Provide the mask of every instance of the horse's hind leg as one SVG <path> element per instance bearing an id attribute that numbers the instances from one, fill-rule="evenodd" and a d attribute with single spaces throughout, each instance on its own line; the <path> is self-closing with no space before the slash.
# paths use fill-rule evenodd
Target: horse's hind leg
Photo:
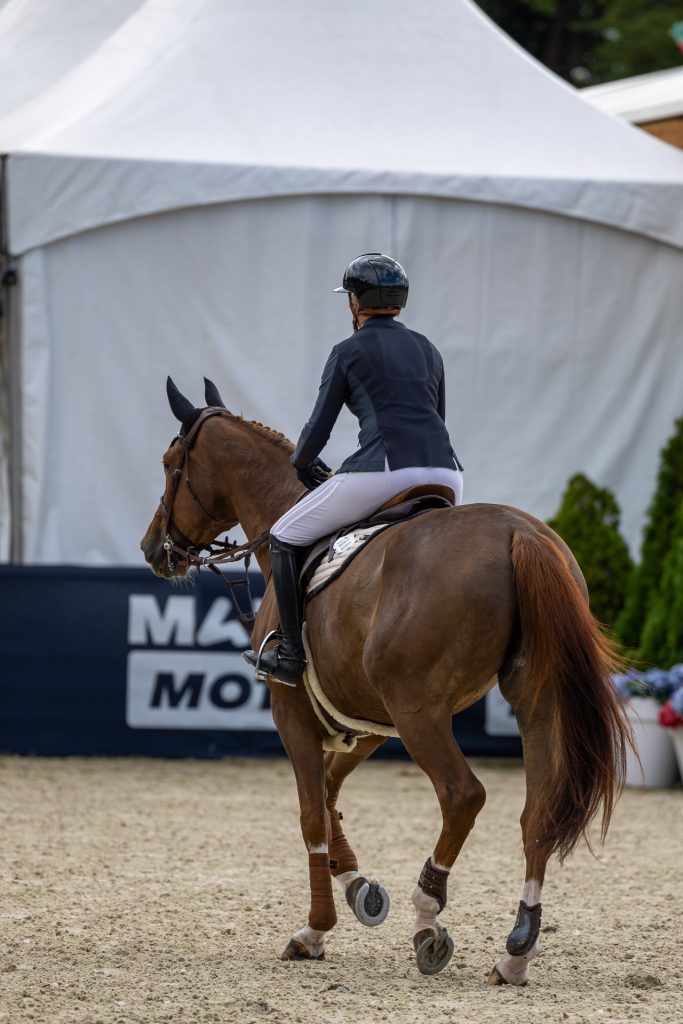
<path id="1" fill-rule="evenodd" d="M 360 922 L 371 927 L 381 925 L 389 913 L 390 901 L 387 892 L 378 882 L 366 878 L 359 871 L 356 857 L 347 840 L 341 825 L 342 815 L 336 806 L 341 786 L 350 773 L 364 761 L 384 742 L 384 738 L 372 736 L 359 740 L 353 753 L 327 753 L 325 760 L 327 794 L 326 799 L 330 829 L 330 870 L 344 891 L 347 902 Z"/>
<path id="2" fill-rule="evenodd" d="M 538 699 L 531 721 L 521 708 L 517 708 L 517 717 L 523 743 L 526 780 L 526 799 L 521 820 L 526 866 L 524 887 L 515 922 L 506 942 L 506 954 L 496 964 L 490 977 L 491 985 L 511 984 L 526 985 L 528 978 L 529 962 L 538 955 L 540 948 L 541 898 L 548 856 L 547 852 L 539 851 L 530 825 L 537 819 L 537 810 L 544 797 L 544 781 L 547 777 L 551 756 L 552 717 L 542 698 Z"/>
<path id="3" fill-rule="evenodd" d="M 402 713 L 397 709 L 390 709 L 402 740 L 414 761 L 430 778 L 440 803 L 443 821 L 442 830 L 433 852 L 425 864 L 413 895 L 416 917 L 413 939 L 418 968 L 422 974 L 436 974 L 446 966 L 453 952 L 453 942 L 437 917 L 446 906 L 448 874 L 485 801 L 485 790 L 468 765 L 452 735 L 450 711 L 444 711 L 439 718 L 428 716 L 424 709 L 418 715 Z"/>

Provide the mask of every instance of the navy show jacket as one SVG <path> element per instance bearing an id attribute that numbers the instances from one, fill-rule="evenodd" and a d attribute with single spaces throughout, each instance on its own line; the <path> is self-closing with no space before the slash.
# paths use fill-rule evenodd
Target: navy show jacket
<path id="1" fill-rule="evenodd" d="M 373 316 L 349 338 L 334 347 L 324 368 L 318 397 L 311 416 L 304 427 L 291 459 L 294 466 L 307 467 L 326 445 L 335 422 L 344 403 L 360 421 L 359 449 L 344 461 L 338 472 L 385 471 L 385 458 L 390 470 L 416 466 L 429 467 L 462 468 L 452 448 L 445 424 L 445 393 L 443 361 L 437 349 L 427 338 L 389 316 Z"/>

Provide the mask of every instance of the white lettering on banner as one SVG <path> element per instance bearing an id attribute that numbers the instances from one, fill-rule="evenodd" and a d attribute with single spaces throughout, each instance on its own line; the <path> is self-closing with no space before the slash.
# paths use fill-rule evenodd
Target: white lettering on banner
<path id="1" fill-rule="evenodd" d="M 497 684 L 485 697 L 485 732 L 492 736 L 519 736 L 519 731 L 512 707 L 504 699 Z"/>
<path id="2" fill-rule="evenodd" d="M 195 626 L 195 599 L 191 596 L 172 596 L 168 598 L 162 611 L 154 595 L 130 595 L 129 602 L 128 641 L 129 645 L 146 645 L 167 646 L 173 643 L 179 646 L 192 646 L 194 642 Z"/>
<path id="3" fill-rule="evenodd" d="M 133 728 L 174 729 L 241 729 L 274 730 L 270 707 L 269 693 L 265 684 L 252 679 L 239 654 L 227 652 L 210 652 L 138 651 L 128 653 L 126 724 Z"/>
<path id="4" fill-rule="evenodd" d="M 227 642 L 239 649 L 243 649 L 247 643 L 247 635 L 245 630 L 238 620 L 229 617 L 233 610 L 233 605 L 227 597 L 221 597 L 214 600 L 206 616 L 197 630 L 196 641 L 199 646 L 205 647 Z"/>
<path id="5" fill-rule="evenodd" d="M 172 729 L 273 730 L 269 691 L 265 685 L 255 680 L 238 653 L 248 646 L 247 632 L 236 618 L 232 602 L 226 597 L 215 598 L 198 626 L 195 595 L 169 596 L 162 605 L 155 596 L 137 594 L 129 597 L 128 641 L 130 646 L 147 648 L 128 651 L 126 721 L 130 728 Z M 218 645 L 232 649 L 209 652 L 196 649 Z"/>

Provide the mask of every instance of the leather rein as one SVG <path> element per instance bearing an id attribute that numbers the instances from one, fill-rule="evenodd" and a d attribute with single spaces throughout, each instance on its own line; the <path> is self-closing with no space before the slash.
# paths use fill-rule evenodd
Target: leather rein
<path id="1" fill-rule="evenodd" d="M 209 569 L 223 581 L 228 588 L 240 622 L 251 635 L 255 619 L 248 570 L 253 552 L 268 540 L 270 531 L 265 531 L 252 541 L 242 544 L 225 539 L 207 544 L 193 542 L 172 521 L 172 511 L 180 482 L 185 473 L 185 482 L 191 496 L 206 517 L 213 522 L 229 528 L 235 525 L 234 521 L 214 517 L 204 506 L 192 485 L 190 477 L 190 454 L 202 425 L 211 417 L 222 414 L 223 410 L 216 407 L 209 407 L 201 412 L 186 435 L 177 435 L 172 444 L 180 443 L 183 448 L 183 456 L 180 464 L 173 472 L 167 507 L 162 494 L 157 510 L 162 518 L 164 537 L 164 548 L 167 554 L 169 571 L 175 568 L 174 555 L 178 555 L 199 569 L 203 566 Z M 244 576 L 234 580 L 229 579 L 217 568 L 218 564 L 235 563 L 244 561 Z M 245 587 L 249 606 L 246 612 L 241 609 L 236 594 L 238 587 Z M 171 535 L 172 528 L 179 538 L 177 543 Z M 200 555 L 199 551 L 208 551 L 207 555 Z"/>

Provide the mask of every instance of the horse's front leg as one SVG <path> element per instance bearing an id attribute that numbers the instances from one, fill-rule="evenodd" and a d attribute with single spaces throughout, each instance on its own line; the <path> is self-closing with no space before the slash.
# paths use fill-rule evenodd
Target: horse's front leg
<path id="1" fill-rule="evenodd" d="M 366 926 L 374 927 L 383 923 L 389 913 L 390 901 L 385 888 L 376 881 L 367 878 L 359 872 L 357 859 L 345 835 L 341 824 L 342 816 L 336 806 L 341 786 L 350 773 L 371 755 L 384 741 L 384 737 L 370 736 L 359 740 L 352 753 L 329 752 L 325 758 L 327 805 L 330 822 L 330 863 L 331 873 L 343 890 L 347 901 L 357 919 Z"/>
<path id="2" fill-rule="evenodd" d="M 298 792 L 302 835 L 308 851 L 310 887 L 310 909 L 307 925 L 293 934 L 280 959 L 286 960 L 309 959 L 324 959 L 326 934 L 336 925 L 336 912 L 333 895 L 329 861 L 328 818 L 325 800 L 325 774 L 322 744 L 323 735 L 322 728 L 313 713 L 303 690 L 288 690 L 282 693 L 277 692 L 273 683 L 272 712 L 275 723 L 294 770 Z"/>

